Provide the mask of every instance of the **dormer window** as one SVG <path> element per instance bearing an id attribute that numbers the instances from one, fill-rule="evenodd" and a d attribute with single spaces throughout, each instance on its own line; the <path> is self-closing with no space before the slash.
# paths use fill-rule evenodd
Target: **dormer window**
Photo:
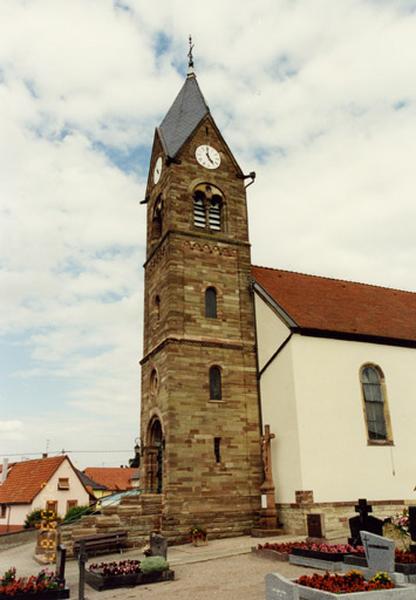
<path id="1" fill-rule="evenodd" d="M 211 184 L 204 183 L 197 186 L 194 191 L 193 198 L 193 218 L 194 226 L 203 229 L 208 229 L 212 231 L 221 231 L 223 227 L 222 221 L 223 197 L 221 191 Z"/>

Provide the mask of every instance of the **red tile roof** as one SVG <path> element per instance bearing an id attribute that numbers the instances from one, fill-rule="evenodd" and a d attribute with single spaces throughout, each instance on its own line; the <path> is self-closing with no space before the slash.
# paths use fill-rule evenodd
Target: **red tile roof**
<path id="1" fill-rule="evenodd" d="M 11 504 L 27 504 L 32 502 L 35 497 L 41 490 L 44 485 L 51 477 L 58 468 L 67 458 L 64 454 L 60 456 L 52 457 L 12 463 L 9 467 L 9 472 L 6 481 L 0 487 L 0 503 Z"/>
<path id="2" fill-rule="evenodd" d="M 89 467 L 84 470 L 85 474 L 94 481 L 105 486 L 112 491 L 124 491 L 132 488 L 131 480 L 133 476 L 138 470 L 134 468 L 106 467 L 99 468 Z"/>
<path id="3" fill-rule="evenodd" d="M 252 275 L 255 280 L 279 306 L 289 315 L 296 325 L 293 329 L 308 330 L 349 336 L 365 336 L 369 338 L 382 338 L 404 344 L 416 342 L 416 293 L 377 286 L 263 267 L 252 266 Z"/>

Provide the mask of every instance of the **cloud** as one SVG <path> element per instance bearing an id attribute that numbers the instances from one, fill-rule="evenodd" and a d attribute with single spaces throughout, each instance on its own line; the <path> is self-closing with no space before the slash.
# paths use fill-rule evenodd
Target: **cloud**
<path id="1" fill-rule="evenodd" d="M 0 235 L 0 331 L 10 350 L 0 362 L 3 419 L 22 422 L 24 441 L 10 437 L 5 451 L 43 451 L 46 438 L 55 438 L 57 446 L 73 447 L 80 441 L 91 450 L 108 436 L 116 446 L 132 443 L 138 432 L 139 376 L 143 287 L 141 266 L 145 255 L 145 210 L 138 202 L 143 200 L 152 135 L 182 85 L 186 65 L 187 35 L 194 34 L 197 77 L 214 117 L 245 172 L 257 170 L 257 181 L 248 191 L 253 262 L 261 264 L 412 289 L 416 289 L 414 227 L 415 217 L 413 160 L 416 131 L 416 83 L 413 74 L 416 55 L 416 3 L 412 1 L 318 0 L 312 3 L 290 0 L 247 2 L 237 11 L 235 2 L 161 2 L 93 0 L 18 0 L 0 5 L 3 33 L 0 45 Z M 98 461 L 118 460 L 103 453 Z"/>
<path id="2" fill-rule="evenodd" d="M 0 420 L 0 434 L 3 440 L 8 441 L 14 441 L 21 440 L 23 436 L 22 437 L 23 423 L 18 420 Z"/>

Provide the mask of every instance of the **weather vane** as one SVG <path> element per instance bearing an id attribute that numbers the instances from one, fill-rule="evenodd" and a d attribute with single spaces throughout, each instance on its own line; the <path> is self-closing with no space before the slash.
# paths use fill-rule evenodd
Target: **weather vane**
<path id="1" fill-rule="evenodd" d="M 192 50 L 193 52 L 194 45 L 192 42 L 192 37 L 193 36 L 189 35 L 189 51 L 187 55 L 188 57 L 188 73 L 193 73 L 194 66 L 193 55 Z"/>

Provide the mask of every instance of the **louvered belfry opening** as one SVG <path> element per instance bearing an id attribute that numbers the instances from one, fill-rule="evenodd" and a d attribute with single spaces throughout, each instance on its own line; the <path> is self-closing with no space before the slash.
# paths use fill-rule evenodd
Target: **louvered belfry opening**
<path id="1" fill-rule="evenodd" d="M 221 231 L 221 200 L 222 202 L 221 196 L 216 194 L 212 196 L 209 208 L 209 228 L 215 231 Z"/>
<path id="2" fill-rule="evenodd" d="M 194 226 L 200 228 L 209 229 L 213 231 L 222 231 L 222 212 L 223 198 L 219 189 L 210 184 L 205 183 L 197 186 L 194 191 L 193 198 L 193 211 Z"/>
<path id="3" fill-rule="evenodd" d="M 194 226 L 201 228 L 206 228 L 206 217 L 205 200 L 205 196 L 203 192 L 199 190 L 196 190 L 194 196 Z"/>

